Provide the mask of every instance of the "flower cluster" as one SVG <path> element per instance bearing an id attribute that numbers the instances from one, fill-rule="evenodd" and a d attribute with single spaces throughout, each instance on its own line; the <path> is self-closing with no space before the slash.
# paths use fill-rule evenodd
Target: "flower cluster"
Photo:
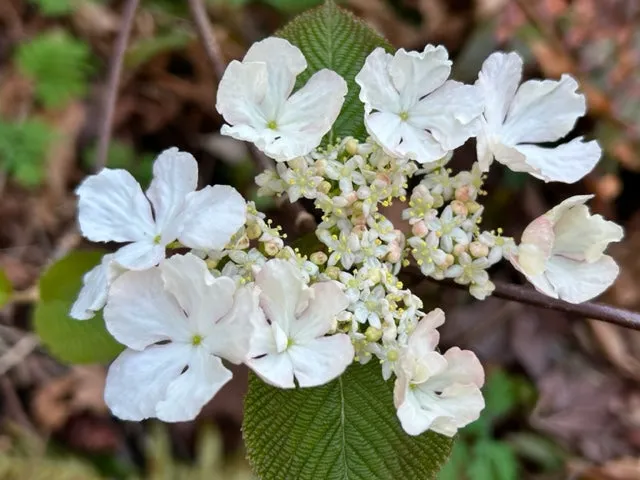
<path id="1" fill-rule="evenodd" d="M 591 170 L 601 156 L 597 143 L 575 139 L 552 148 L 534 145 L 563 139 L 585 111 L 585 101 L 572 77 L 520 83 L 523 63 L 517 54 L 494 53 L 486 60 L 474 86 L 450 80 L 451 64 L 446 49 L 429 45 L 421 52 L 373 50 L 356 77 L 368 138 L 343 137 L 323 142 L 344 104 L 348 83 L 329 69 L 314 73 L 303 87 L 293 93 L 296 77 L 308 67 L 301 51 L 283 39 L 269 38 L 253 45 L 242 61 L 232 61 L 220 83 L 216 107 L 226 121 L 221 133 L 252 143 L 275 161 L 275 167 L 258 174 L 259 194 L 312 200 L 320 223 L 302 251 L 287 245 L 285 234 L 230 186 L 215 186 L 196 191 L 197 164 L 191 155 L 170 148 L 156 159 L 153 182 L 145 194 L 127 172 L 107 169 L 85 180 L 78 189 L 80 228 L 93 241 L 129 242 L 84 276 L 84 286 L 71 312 L 76 319 L 87 319 L 103 307 L 107 330 L 127 348 L 110 367 L 105 396 L 114 414 L 127 420 L 155 417 L 168 421 L 190 420 L 232 375 L 222 362 L 244 363 L 267 383 L 282 388 L 320 386 L 341 375 L 352 362 L 379 361 L 385 381 L 395 376 L 394 402 L 404 431 L 415 436 L 429 429 L 450 436 L 478 417 L 484 405 L 481 390 L 485 374 L 475 354 L 453 347 L 441 353 L 438 329 L 445 321 L 440 308 L 426 313 L 422 301 L 397 278 L 403 267 L 416 266 L 426 277 L 467 285 L 472 296 L 482 300 L 495 289 L 487 270 L 506 258 L 542 293 L 575 303 L 596 297 L 614 281 L 619 268 L 604 251 L 609 243 L 622 239 L 622 228 L 588 212 L 586 195 L 570 198 L 530 224 L 520 241 L 481 228 L 485 176 L 493 160 L 546 181 L 575 182 Z M 447 166 L 454 150 L 475 137 L 478 159 L 470 169 L 455 173 Z M 387 207 L 396 202 L 403 206 L 402 217 L 394 221 Z"/>

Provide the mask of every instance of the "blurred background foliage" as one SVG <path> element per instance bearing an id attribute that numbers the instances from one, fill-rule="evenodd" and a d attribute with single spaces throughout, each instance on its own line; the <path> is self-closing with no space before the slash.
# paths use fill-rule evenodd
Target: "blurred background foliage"
<path id="1" fill-rule="evenodd" d="M 84 344 L 62 352 L 46 350 L 47 339 L 74 335 L 66 313 L 86 268 L 98 259 L 81 240 L 75 222 L 74 186 L 96 168 L 96 147 L 110 55 L 122 20 L 123 0 L 1 0 L 0 5 L 0 333 L 0 479 L 90 479 L 96 478 L 199 479 L 251 479 L 244 457 L 240 429 L 246 372 L 241 369 L 194 423 L 170 425 L 122 423 L 110 417 L 102 399 L 105 371 L 104 365 L 68 366 L 63 362 L 82 358 Z M 415 279 L 406 279 L 429 307 L 440 306 L 448 313 L 442 334 L 443 346 L 457 345 L 477 351 L 487 368 L 487 409 L 481 419 L 461 432 L 452 457 L 440 480 L 487 480 L 546 479 L 631 480 L 640 478 L 640 339 L 637 333 L 592 321 L 587 322 L 494 299 L 478 304 L 460 292 L 443 289 Z M 578 133 L 599 139 L 605 153 L 595 171 L 577 185 L 544 185 L 496 166 L 489 178 L 486 221 L 517 237 L 529 221 L 569 194 L 596 193 L 593 209 L 626 226 L 627 238 L 612 252 L 622 266 L 621 276 L 604 300 L 630 309 L 640 308 L 640 214 L 640 136 L 640 2 L 631 0 L 345 0 L 340 1 L 399 47 L 421 50 L 426 43 L 444 43 L 454 60 L 456 79 L 473 82 L 484 58 L 495 49 L 515 49 L 526 59 L 525 77 L 557 77 L 566 71 L 577 77 L 588 100 L 589 113 L 577 126 Z M 228 183 L 255 199 L 254 177 L 258 172 L 242 144 L 216 134 L 222 122 L 214 109 L 216 83 L 192 24 L 186 2 L 171 0 L 143 0 L 136 15 L 114 117 L 114 135 L 108 154 L 108 167 L 128 169 L 143 185 L 149 184 L 154 154 L 172 145 L 191 151 L 200 161 L 201 184 Z M 208 0 L 210 18 L 227 60 L 241 57 L 251 43 L 273 33 L 298 12 L 317 4 L 320 0 Z M 294 227 L 272 200 L 256 198 L 259 206 L 295 235 Z M 452 168 L 468 168 L 475 157 L 472 141 L 453 159 Z M 498 269 L 492 274 L 506 281 L 522 281 L 513 271 Z M 394 205 L 387 214 L 399 222 L 402 205 Z"/>

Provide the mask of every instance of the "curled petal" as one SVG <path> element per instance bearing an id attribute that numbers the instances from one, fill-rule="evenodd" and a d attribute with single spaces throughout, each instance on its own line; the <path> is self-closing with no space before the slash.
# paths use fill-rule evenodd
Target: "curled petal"
<path id="1" fill-rule="evenodd" d="M 300 387 L 311 387 L 325 384 L 341 375 L 354 359 L 354 349 L 348 334 L 336 334 L 331 336 L 317 338 L 300 345 L 295 344 L 288 349 L 289 356 L 293 366 L 293 371 Z"/>

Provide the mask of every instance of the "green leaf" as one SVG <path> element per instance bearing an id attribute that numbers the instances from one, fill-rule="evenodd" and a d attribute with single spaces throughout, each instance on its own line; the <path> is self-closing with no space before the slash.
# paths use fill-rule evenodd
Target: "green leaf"
<path id="1" fill-rule="evenodd" d="M 449 459 L 438 475 L 438 480 L 459 480 L 464 477 L 465 468 L 469 461 L 470 451 L 469 453 L 469 448 L 464 441 L 458 440 L 455 444 Z"/>
<path id="2" fill-rule="evenodd" d="M 320 4 L 324 0 L 261 0 L 266 4 L 270 5 L 275 8 L 283 12 L 288 13 L 294 13 L 303 11 L 316 6 Z"/>
<path id="3" fill-rule="evenodd" d="M 53 17 L 65 16 L 73 11 L 75 6 L 75 2 L 71 0 L 32 0 L 32 3 L 36 4 L 41 12 L 44 16 Z"/>
<path id="4" fill-rule="evenodd" d="M 366 58 L 376 47 L 382 47 L 389 51 L 393 50 L 391 45 L 366 24 L 338 6 L 333 1 L 327 1 L 324 5 L 304 13 L 293 20 L 276 34 L 300 48 L 308 63 L 308 68 L 298 77 L 297 87 L 304 85 L 313 73 L 325 68 L 335 71 L 344 78 L 348 86 L 348 92 L 341 112 L 328 136 L 328 142 L 333 142 L 338 137 L 353 136 L 360 139 L 366 137 L 364 122 L 364 107 L 358 98 L 360 89 L 355 82 L 355 77 L 364 64 Z"/>
<path id="5" fill-rule="evenodd" d="M 88 91 L 88 76 L 93 70 L 92 55 L 89 46 L 85 43 L 72 37 L 64 32 L 55 31 L 41 34 L 30 41 L 20 45 L 17 51 L 17 63 L 21 72 L 35 83 L 35 93 L 38 100 L 48 108 L 60 108 L 74 98 L 82 97 Z"/>
<path id="6" fill-rule="evenodd" d="M 354 364 L 339 378 L 321 387 L 285 390 L 269 386 L 252 374 L 249 383 L 249 391 L 246 397 L 243 431 L 249 459 L 257 476 L 263 480 L 295 479 L 299 480 L 334 479 L 352 480 L 399 479 L 434 479 L 449 455 L 454 440 L 432 432 L 413 437 L 403 431 L 397 418 L 392 399 L 393 382 L 384 382 L 379 364 L 371 362 L 366 365 Z"/>
<path id="7" fill-rule="evenodd" d="M 35 309 L 33 318 L 35 330 L 42 342 L 54 357 L 65 363 L 101 363 L 110 361 L 123 350 L 123 346 L 116 342 L 106 329 L 100 312 L 93 319 L 81 321 L 70 318 L 68 313 L 82 285 L 82 278 L 85 273 L 100 262 L 104 251 L 73 251 L 49 267 L 41 277 L 39 281 L 40 300 Z"/>
<path id="8" fill-rule="evenodd" d="M 487 439 L 483 440 L 477 442 L 473 449 L 473 458 L 467 469 L 467 475 L 470 480 L 516 480 L 519 478 L 518 473 L 518 464 L 517 459 L 513 451 L 507 444 Z"/>
<path id="9" fill-rule="evenodd" d="M 13 291 L 13 287 L 11 282 L 7 276 L 4 270 L 0 270 L 0 308 L 4 307 L 8 303 L 11 298 Z"/>

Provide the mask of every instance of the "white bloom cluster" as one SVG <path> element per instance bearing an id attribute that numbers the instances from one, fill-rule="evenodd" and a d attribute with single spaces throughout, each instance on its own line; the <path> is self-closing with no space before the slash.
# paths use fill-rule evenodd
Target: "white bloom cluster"
<path id="1" fill-rule="evenodd" d="M 311 200 L 321 220 L 313 237 L 304 239 L 304 252 L 286 245 L 286 235 L 231 187 L 215 186 L 196 192 L 197 166 L 191 155 L 172 149 L 161 154 L 155 164 L 153 181 L 146 195 L 124 171 L 105 170 L 89 178 L 78 188 L 81 232 L 92 241 L 133 242 L 110 255 L 84 277 L 84 285 L 71 315 L 85 320 L 103 307 L 107 328 L 127 349 L 110 367 L 105 398 L 116 415 L 129 419 L 156 417 L 170 421 L 191 419 L 232 375 L 220 361 L 243 362 L 268 383 L 283 388 L 321 385 L 340 375 L 351 362 L 380 361 L 384 380 L 395 376 L 394 400 L 403 429 L 413 436 L 430 429 L 449 436 L 478 417 L 485 404 L 481 393 L 485 373 L 474 353 L 454 347 L 441 354 L 437 329 L 445 320 L 440 308 L 425 314 L 422 301 L 397 278 L 402 267 L 415 263 L 426 277 L 468 285 L 471 295 L 482 300 L 495 289 L 487 269 L 505 257 L 541 292 L 575 303 L 595 297 L 614 281 L 619 267 L 604 251 L 610 242 L 622 239 L 622 228 L 588 212 L 585 196 L 571 198 L 530 224 L 520 242 L 481 228 L 484 177 L 493 160 L 547 181 L 575 182 L 593 168 L 601 153 L 597 143 L 576 139 L 552 148 L 533 145 L 562 139 L 585 112 L 585 101 L 572 77 L 521 83 L 522 60 L 515 54 L 494 53 L 485 62 L 475 86 L 449 80 L 451 65 L 446 49 L 429 45 L 421 52 L 374 50 L 357 76 L 368 138 L 342 138 L 322 143 L 341 110 L 348 89 L 345 80 L 329 69 L 314 73 L 303 87 L 293 93 L 296 77 L 308 66 L 300 50 L 283 39 L 269 38 L 252 46 L 243 60 L 231 62 L 220 84 L 216 107 L 227 123 L 221 133 L 252 142 L 276 162 L 275 169 L 258 174 L 259 194 Z M 454 150 L 475 136 L 478 159 L 469 170 L 454 173 L 446 166 Z M 403 204 L 402 221 L 394 225 L 385 209 L 395 201 Z M 192 249 L 166 258 L 166 248 Z"/>

